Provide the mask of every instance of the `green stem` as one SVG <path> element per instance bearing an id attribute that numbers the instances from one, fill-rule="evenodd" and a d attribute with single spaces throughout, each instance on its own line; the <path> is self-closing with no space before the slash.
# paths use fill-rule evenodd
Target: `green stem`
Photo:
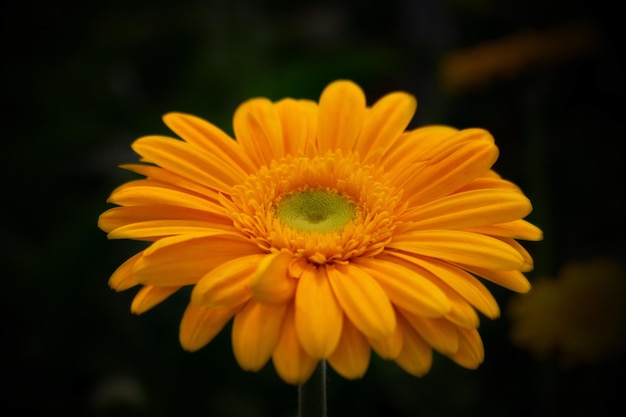
<path id="1" fill-rule="evenodd" d="M 327 417 L 326 378 L 326 360 L 321 360 L 317 369 L 308 381 L 298 387 L 298 398 L 299 406 L 298 417 Z"/>

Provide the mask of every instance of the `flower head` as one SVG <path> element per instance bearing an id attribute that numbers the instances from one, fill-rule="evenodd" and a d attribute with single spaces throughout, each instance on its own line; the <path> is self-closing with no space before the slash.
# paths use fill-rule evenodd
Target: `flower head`
<path id="1" fill-rule="evenodd" d="M 368 107 L 362 90 L 350 81 L 335 81 L 325 88 L 318 102 L 286 98 L 275 103 L 261 97 L 244 102 L 234 114 L 235 141 L 209 122 L 187 114 L 167 114 L 163 120 L 182 140 L 158 136 L 141 137 L 132 145 L 144 163 L 123 166 L 146 177 L 114 189 L 108 201 L 116 205 L 101 215 L 99 225 L 111 239 L 133 239 L 151 242 L 148 247 L 125 262 L 113 273 L 109 284 L 118 291 L 141 285 L 130 309 L 136 313 L 145 312 L 184 286 L 192 286 L 191 299 L 180 324 L 180 342 L 190 352 L 202 348 L 232 319 L 232 350 L 242 369 L 257 371 L 271 359 L 279 376 L 291 384 L 306 382 L 320 360 L 326 359 L 336 372 L 347 378 L 360 378 L 367 370 L 372 350 L 418 377 L 430 371 L 433 349 L 467 368 L 476 368 L 483 360 L 483 347 L 478 331 L 478 311 L 492 319 L 500 315 L 497 302 L 477 276 L 522 293 L 531 287 L 522 272 L 532 269 L 532 258 L 515 239 L 541 240 L 541 230 L 522 219 L 531 211 L 531 205 L 520 189 L 491 170 L 499 152 L 490 134 L 482 129 L 459 130 L 445 126 L 431 126 L 405 131 L 416 109 L 416 100 L 404 92 L 390 93 Z"/>
<path id="2" fill-rule="evenodd" d="M 621 261 L 609 258 L 597 258 L 592 260 L 571 262 L 564 265 L 555 278 L 544 277 L 538 280 L 532 292 L 514 297 L 508 305 L 508 311 L 513 323 L 511 335 L 513 342 L 520 347 L 528 350 L 538 357 L 545 357 L 553 354 L 557 356 L 562 366 L 567 367 L 585 363 L 592 363 L 622 356 L 626 351 L 626 286 L 626 265 Z"/>

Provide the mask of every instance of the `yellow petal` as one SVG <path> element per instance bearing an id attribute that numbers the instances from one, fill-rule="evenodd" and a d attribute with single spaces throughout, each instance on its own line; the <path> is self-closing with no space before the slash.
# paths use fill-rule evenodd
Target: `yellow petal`
<path id="1" fill-rule="evenodd" d="M 476 267 L 462 266 L 467 270 L 479 276 L 510 290 L 520 293 L 526 293 L 531 289 L 531 285 L 522 272 L 513 270 L 514 271 L 498 271 Z"/>
<path id="2" fill-rule="evenodd" d="M 366 113 L 366 98 L 360 87 L 349 81 L 340 80 L 329 84 L 323 91 L 319 100 L 318 139 L 318 147 L 320 155 L 332 150 L 341 149 L 347 153 L 353 150 Z"/>
<path id="3" fill-rule="evenodd" d="M 317 103 L 307 100 L 295 100 L 290 98 L 281 100 L 276 103 L 276 109 L 282 126 L 284 154 L 296 156 L 306 154 L 308 144 L 315 144 L 317 139 Z"/>
<path id="4" fill-rule="evenodd" d="M 509 245 L 495 238 L 483 235 L 468 232 L 448 230 L 427 230 L 409 232 L 394 235 L 393 240 L 386 247 L 399 250 L 423 257 L 432 257 L 445 261 L 498 270 L 511 270 L 521 268 L 524 264 L 524 259 L 520 253 Z"/>
<path id="5" fill-rule="evenodd" d="M 415 207 L 402 214 L 399 220 L 411 222 L 411 229 L 415 230 L 436 229 L 457 229 L 489 225 L 506 222 L 522 218 L 529 214 L 532 209 L 530 201 L 521 193 L 507 190 L 475 190 L 455 194 L 435 200 L 427 204 Z"/>
<path id="6" fill-rule="evenodd" d="M 369 344 L 380 357 L 384 359 L 395 359 L 402 353 L 404 336 L 403 327 L 397 323 L 395 333 L 389 337 L 382 339 L 368 339 Z M 401 320 L 400 319 L 396 313 L 397 320 Z"/>
<path id="7" fill-rule="evenodd" d="M 183 315 L 180 325 L 180 330 L 179 334 L 180 342 L 183 348 L 188 351 L 195 351 L 203 347 L 207 344 L 217 335 L 240 308 L 240 306 L 230 309 L 221 309 L 198 307 L 188 305 Z"/>
<path id="8" fill-rule="evenodd" d="M 370 151 L 379 149 L 379 154 L 381 155 L 390 148 L 397 146 L 397 141 L 406 128 L 413 117 L 417 106 L 417 102 L 414 96 L 401 92 L 395 92 L 386 95 L 380 99 L 367 111 L 362 131 L 357 141 L 355 149 L 360 155 L 364 163 L 373 162 L 379 162 L 373 160 Z"/>
<path id="9" fill-rule="evenodd" d="M 342 334 L 338 345 L 336 349 L 328 359 L 329 363 L 338 374 L 347 379 L 352 379 L 361 378 L 367 370 L 370 360 L 371 350 L 367 340 L 363 334 L 356 329 L 349 320 L 344 319 Z"/>
<path id="10" fill-rule="evenodd" d="M 171 286 L 181 286 L 194 284 L 215 267 L 233 259 L 252 254 L 261 252 L 257 245 L 243 239 L 217 236 L 201 237 L 187 236 L 183 235 L 160 239 L 144 251 L 144 255 L 136 261 L 133 270 L 137 281 L 146 285 Z"/>
<path id="11" fill-rule="evenodd" d="M 288 308 L 284 318 L 280 335 L 272 356 L 272 360 L 276 371 L 281 378 L 286 382 L 294 385 L 306 382 L 315 371 L 318 361 L 314 359 L 305 352 L 301 345 L 296 331 L 294 310 L 293 303 Z"/>
<path id="12" fill-rule="evenodd" d="M 420 277 L 419 271 L 409 263 L 397 258 L 393 258 L 383 255 L 375 259 L 371 258 L 358 258 L 353 261 L 379 283 L 393 304 L 412 313 L 429 317 L 440 317 L 450 311 L 450 302 L 440 288 L 428 280 Z"/>
<path id="13" fill-rule="evenodd" d="M 255 98 L 245 102 L 238 107 L 233 118 L 233 125 L 236 138 L 243 148 L 251 158 L 259 167 L 263 165 L 269 166 L 272 160 L 279 159 L 283 156 L 282 135 L 282 128 L 278 113 L 273 103 L 267 99 L 263 98 Z"/>
<path id="14" fill-rule="evenodd" d="M 455 148 L 444 151 L 434 159 L 429 161 L 429 165 L 420 171 L 420 175 L 403 187 L 409 203 L 414 206 L 426 203 L 450 194 L 457 190 L 469 182 L 487 172 L 497 159 L 498 155 L 498 149 L 492 142 L 485 140 L 478 140 L 462 143 Z"/>
<path id="15" fill-rule="evenodd" d="M 109 279 L 108 283 L 110 287 L 117 291 L 123 291 L 140 284 L 137 280 L 133 272 L 136 262 L 143 256 L 143 252 L 139 252 L 126 261 L 115 270 Z"/>
<path id="16" fill-rule="evenodd" d="M 181 288 L 180 286 L 169 287 L 143 286 L 139 291 L 134 298 L 131 305 L 131 312 L 137 314 L 141 314 L 149 310 L 166 299 Z"/>
<path id="17" fill-rule="evenodd" d="M 484 347 L 478 331 L 475 329 L 468 329 L 458 328 L 459 340 L 459 347 L 457 352 L 449 356 L 453 361 L 459 365 L 469 369 L 476 369 L 484 361 Z"/>
<path id="18" fill-rule="evenodd" d="M 482 226 L 465 229 L 468 231 L 495 236 L 532 241 L 539 241 L 543 239 L 543 232 L 539 228 L 524 220 L 521 219 L 505 223 Z"/>
<path id="19" fill-rule="evenodd" d="M 342 333 L 343 313 L 335 297 L 324 267 L 317 268 L 310 266 L 304 272 L 298 283 L 295 299 L 295 324 L 299 340 L 307 354 L 315 359 L 321 359 L 328 358 L 336 348 Z"/>
<path id="20" fill-rule="evenodd" d="M 150 221 L 138 222 L 121 226 L 111 231 L 107 236 L 110 239 L 152 240 L 162 237 L 187 234 L 200 236 L 221 235 L 230 234 L 234 235 L 239 233 L 233 226 L 204 221 L 194 220 L 152 220 Z"/>
<path id="21" fill-rule="evenodd" d="M 415 331 L 417 331 L 424 340 L 434 349 L 443 354 L 453 354 L 458 351 L 459 341 L 457 327 L 445 319 L 432 319 L 420 317 L 400 310 L 402 315 Z"/>
<path id="22" fill-rule="evenodd" d="M 194 210 L 171 206 L 158 205 L 152 206 L 143 206 L 115 207 L 108 210 L 101 214 L 98 221 L 98 227 L 107 233 L 122 226 L 148 221 L 163 220 L 168 220 L 201 221 L 213 223 L 219 228 L 223 228 L 229 224 L 229 222 L 224 222 L 224 217 Z M 230 221 L 231 226 L 233 221 Z"/>
<path id="23" fill-rule="evenodd" d="M 227 214 L 224 207 L 210 200 L 171 186 L 156 183 L 149 180 L 138 180 L 127 183 L 113 191 L 107 202 L 123 206 L 157 206 L 166 205 L 202 211 L 214 214 L 223 215 Z"/>
<path id="24" fill-rule="evenodd" d="M 358 330 L 369 338 L 376 339 L 381 339 L 389 337 L 394 333 L 396 325 L 395 313 L 389 299 L 382 288 L 370 275 L 357 265 L 337 265 L 336 267 L 328 266 L 326 268 L 333 291 L 342 309 Z"/>
<path id="25" fill-rule="evenodd" d="M 228 308 L 241 304 L 251 298 L 250 282 L 250 278 L 258 264 L 267 255 L 259 254 L 237 258 L 223 263 L 213 269 L 201 278 L 194 287 L 191 294 L 191 303 L 198 306 L 221 308 Z"/>
<path id="26" fill-rule="evenodd" d="M 166 184 L 176 187 L 174 188 L 185 190 L 205 197 L 209 199 L 213 202 L 217 201 L 219 194 L 217 190 L 189 179 L 157 166 L 141 164 L 123 164 L 119 167 L 144 176 L 145 176 L 147 180 L 155 184 Z"/>
<path id="27" fill-rule="evenodd" d="M 252 298 L 259 302 L 266 303 L 284 303 L 292 299 L 295 293 L 297 284 L 297 280 L 289 276 L 289 267 L 293 260 L 293 256 L 286 253 L 280 252 L 273 254 L 265 255 L 258 265 L 250 280 L 250 284 L 252 291 Z"/>
<path id="28" fill-rule="evenodd" d="M 465 271 L 453 265 L 432 258 L 428 258 L 405 256 L 398 254 L 398 256 L 422 268 L 431 273 L 431 279 L 437 279 L 442 281 L 464 298 L 472 305 L 488 317 L 493 319 L 498 317 L 500 313 L 499 307 L 496 300 L 486 287 L 472 275 Z"/>
<path id="29" fill-rule="evenodd" d="M 247 175 L 238 165 L 230 165 L 213 154 L 208 153 L 196 147 L 182 141 L 171 138 L 156 136 L 147 136 L 136 140 L 132 145 L 133 150 L 143 157 L 143 161 L 153 163 L 167 170 L 205 186 L 227 193 L 231 187 L 244 181 Z"/>
<path id="30" fill-rule="evenodd" d="M 403 370 L 412 375 L 420 377 L 428 373 L 432 365 L 433 355 L 432 349 L 416 331 L 402 319 L 401 315 L 398 315 L 398 325 L 402 328 L 403 340 L 402 350 L 395 360 L 395 361 Z"/>
<path id="31" fill-rule="evenodd" d="M 238 143 L 221 130 L 207 121 L 192 115 L 180 113 L 169 113 L 164 116 L 163 119 L 167 126 L 187 142 L 201 148 L 232 166 L 236 166 L 240 167 L 245 171 L 250 173 L 253 169 L 253 165 L 242 150 Z"/>
<path id="32" fill-rule="evenodd" d="M 242 369 L 250 371 L 258 371 L 265 365 L 270 358 L 279 339 L 287 307 L 285 304 L 275 305 L 260 304 L 251 299 L 235 317 L 232 329 L 232 344 L 235 357 Z"/>

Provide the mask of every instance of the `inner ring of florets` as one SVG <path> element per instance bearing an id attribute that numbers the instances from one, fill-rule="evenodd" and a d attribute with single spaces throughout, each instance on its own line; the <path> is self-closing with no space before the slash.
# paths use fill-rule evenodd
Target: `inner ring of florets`
<path id="1" fill-rule="evenodd" d="M 401 192 L 390 186 L 384 172 L 371 166 L 362 166 L 354 155 L 343 156 L 340 150 L 316 157 L 288 156 L 263 167 L 255 174 L 249 176 L 246 182 L 233 188 L 230 199 L 223 201 L 236 227 L 246 236 L 267 252 L 287 252 L 316 264 L 348 261 L 355 256 L 376 256 L 391 239 Z"/>

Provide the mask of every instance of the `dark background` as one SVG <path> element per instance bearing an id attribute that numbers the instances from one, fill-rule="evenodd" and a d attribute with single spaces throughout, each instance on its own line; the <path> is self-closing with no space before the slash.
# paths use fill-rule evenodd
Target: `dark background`
<path id="1" fill-rule="evenodd" d="M 0 18 L 2 66 L 2 226 L 3 286 L 0 292 L 1 358 L 0 412 L 4 415 L 81 416 L 295 416 L 297 408 L 296 388 L 281 382 L 270 365 L 256 375 L 239 370 L 232 355 L 228 330 L 221 333 L 210 345 L 196 353 L 183 352 L 178 343 L 178 324 L 189 294 L 181 293 L 140 317 L 128 312 L 135 290 L 115 294 L 106 283 L 111 272 L 141 246 L 133 242 L 109 241 L 95 225 L 110 191 L 130 177 L 116 165 L 137 160 L 129 146 L 135 138 L 149 134 L 169 134 L 159 117 L 168 111 L 184 111 L 204 117 L 231 133 L 231 115 L 240 102 L 252 96 L 317 98 L 325 85 L 336 78 L 349 78 L 362 85 L 370 102 L 397 88 L 416 95 L 420 104 L 413 126 L 443 122 L 461 128 L 479 126 L 492 131 L 502 152 L 495 169 L 521 186 L 536 206 L 529 219 L 544 229 L 545 241 L 525 245 L 536 259 L 536 269 L 528 276 L 555 275 L 566 262 L 602 256 L 624 258 L 623 164 L 625 69 L 619 35 L 624 30 L 620 14 L 612 1 L 466 0 L 309 1 L 247 0 L 157 2 L 120 0 L 105 2 L 5 2 Z M 562 370 L 553 356 L 540 360 L 510 343 L 510 320 L 505 313 L 498 321 L 482 320 L 481 331 L 486 347 L 486 362 L 476 371 L 465 370 L 437 355 L 431 372 L 421 379 L 406 375 L 395 364 L 374 359 L 365 378 L 348 382 L 331 373 L 329 380 L 329 416 L 549 416 L 575 412 L 588 415 L 619 415 L 624 365 L 622 358 Z M 455 86 L 443 81 L 441 65 L 446 54 L 530 30 L 542 31 L 575 22 L 590 30 L 590 46 L 568 55 L 555 52 L 505 73 L 492 73 L 482 58 L 486 75 Z M 510 292 L 491 286 L 505 312 Z M 523 53 L 513 46 L 505 49 L 515 57 Z"/>

